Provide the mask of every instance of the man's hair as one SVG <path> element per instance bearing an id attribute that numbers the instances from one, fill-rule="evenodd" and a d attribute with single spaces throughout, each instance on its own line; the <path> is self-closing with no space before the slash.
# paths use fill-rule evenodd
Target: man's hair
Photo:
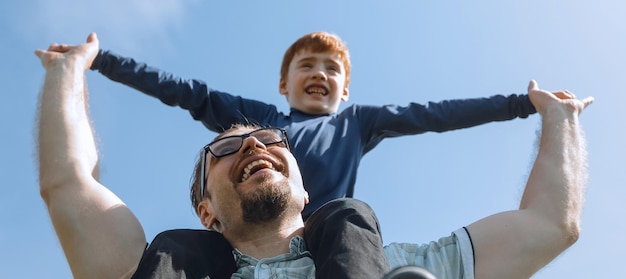
<path id="1" fill-rule="evenodd" d="M 190 198 L 193 209 L 198 214 L 197 210 L 198 204 L 202 201 L 201 186 L 200 179 L 201 181 L 201 171 L 202 153 L 196 160 L 192 176 L 190 180 Z M 257 129 L 262 127 L 254 124 L 233 124 L 230 128 L 225 130 L 216 136 L 213 141 L 221 138 L 224 134 L 234 130 L 241 129 Z M 207 157 L 206 167 L 211 158 Z M 204 153 L 204 148 L 200 151 Z M 208 178 L 208 173 L 207 175 L 205 178 Z M 206 188 L 209 186 L 205 184 Z M 206 156 L 211 156 L 210 154 Z"/>
<path id="2" fill-rule="evenodd" d="M 280 75 L 281 80 L 287 81 L 287 74 L 289 69 L 289 65 L 297 53 L 302 50 L 307 50 L 316 53 L 330 52 L 339 54 L 346 72 L 346 76 L 345 87 L 348 87 L 350 80 L 350 75 L 351 69 L 350 58 L 347 45 L 337 35 L 325 32 L 313 32 L 303 36 L 293 43 L 285 52 L 281 66 Z"/>

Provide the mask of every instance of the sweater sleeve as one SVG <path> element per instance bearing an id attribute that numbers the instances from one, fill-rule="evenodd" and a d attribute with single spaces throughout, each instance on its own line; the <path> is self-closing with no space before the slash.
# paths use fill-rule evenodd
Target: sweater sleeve
<path id="1" fill-rule="evenodd" d="M 527 95 L 512 94 L 508 96 L 499 95 L 483 98 L 445 100 L 440 102 L 429 102 L 425 104 L 411 103 L 407 106 L 387 105 L 379 107 L 371 106 L 360 106 L 357 113 L 359 116 L 361 128 L 363 133 L 366 150 L 370 150 L 384 138 L 418 134 L 426 132 L 442 132 L 471 127 L 491 122 L 511 120 L 517 118 L 525 118 L 537 112 Z"/>
<path id="2" fill-rule="evenodd" d="M 123 56 L 118 55 L 110 51 L 101 49 L 91 66 L 91 70 L 96 70 L 111 80 L 121 83 L 153 97 L 170 106 L 178 106 L 188 111 L 194 119 L 200 121 L 210 130 L 218 132 L 228 128 L 233 124 L 254 121 L 258 123 L 266 123 L 271 121 L 277 113 L 276 107 L 260 102 L 246 99 L 223 92 L 210 89 L 204 81 L 193 79 L 184 79 L 173 74 Z"/>

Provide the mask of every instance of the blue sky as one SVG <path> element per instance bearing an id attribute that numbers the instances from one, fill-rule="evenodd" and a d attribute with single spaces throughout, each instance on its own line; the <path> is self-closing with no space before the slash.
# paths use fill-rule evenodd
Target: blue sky
<path id="1" fill-rule="evenodd" d="M 590 178 L 582 221 L 582 235 L 576 244 L 532 278 L 610 278 L 623 273 L 621 264 L 626 246 L 621 240 L 626 229 L 626 183 L 623 175 L 626 153 L 626 119 L 624 115 L 626 68 L 626 5 L 620 1 L 482 1 L 473 4 L 466 1 L 221 1 L 128 0 L 92 1 L 64 0 L 30 0 L 0 2 L 0 50 L 4 55 L 0 69 L 5 99 L 0 104 L 0 127 L 3 135 L 0 147 L 0 245 L 2 249 L 0 278 L 72 278 L 38 190 L 34 135 L 37 98 L 45 72 L 32 52 L 53 42 L 77 44 L 84 41 L 89 32 L 97 32 L 103 47 L 183 76 L 207 81 L 213 88 L 278 105 L 279 110 L 288 111 L 284 97 L 278 94 L 278 73 L 283 52 L 298 37 L 312 31 L 330 31 L 342 37 L 350 48 L 353 66 L 349 102 L 342 104 L 400 104 L 526 92 L 528 81 L 535 78 L 541 87 L 549 90 L 568 89 L 580 97 L 595 96 L 596 102 L 580 115 L 589 145 Z M 371 204 L 379 215 L 385 242 L 427 242 L 493 213 L 514 209 L 518 204 L 533 157 L 536 132 L 540 118 L 536 116 L 439 134 L 433 133 L 385 140 L 365 157 L 360 168 L 355 196 Z M 154 99 L 89 71 L 88 80 L 93 121 L 99 140 L 102 182 L 124 200 L 142 222 L 148 239 L 161 231 L 173 228 L 201 228 L 188 202 L 188 184 L 193 162 L 200 148 L 215 136 L 181 109 L 167 106 Z"/>

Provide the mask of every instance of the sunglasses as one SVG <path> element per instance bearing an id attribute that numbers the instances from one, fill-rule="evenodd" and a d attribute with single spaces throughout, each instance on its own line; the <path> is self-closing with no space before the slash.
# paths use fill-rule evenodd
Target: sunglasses
<path id="1" fill-rule="evenodd" d="M 285 129 L 271 127 L 269 128 L 261 128 L 242 135 L 238 135 L 228 136 L 217 139 L 203 147 L 201 154 L 201 199 L 204 199 L 206 187 L 206 168 L 207 156 L 209 153 L 215 158 L 219 158 L 233 154 L 238 152 L 243 145 L 245 139 L 249 137 L 254 137 L 259 141 L 266 146 L 272 145 L 276 145 L 290 149 L 287 135 Z"/>

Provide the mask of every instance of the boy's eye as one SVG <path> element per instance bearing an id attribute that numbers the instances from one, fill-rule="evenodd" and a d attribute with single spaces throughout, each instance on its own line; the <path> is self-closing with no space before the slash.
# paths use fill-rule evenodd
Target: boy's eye
<path id="1" fill-rule="evenodd" d="M 314 66 L 310 63 L 305 63 L 301 65 L 301 67 L 306 68 L 311 68 Z"/>

